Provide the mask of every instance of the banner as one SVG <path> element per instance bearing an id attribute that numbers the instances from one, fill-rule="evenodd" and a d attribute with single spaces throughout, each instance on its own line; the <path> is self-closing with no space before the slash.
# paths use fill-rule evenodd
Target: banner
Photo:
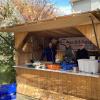
<path id="1" fill-rule="evenodd" d="M 97 51 L 97 47 L 92 43 L 91 44 L 91 40 L 90 42 L 87 38 L 83 37 L 72 37 L 70 38 L 60 38 L 59 41 L 59 49 L 61 50 L 65 50 L 65 46 L 63 45 L 61 44 L 65 44 L 66 45 L 67 40 L 69 43 L 70 41 L 71 47 L 74 48 L 72 49 L 76 51 L 77 50 L 80 48 L 80 44 L 83 43 L 85 44 L 87 50 L 90 51 Z"/>

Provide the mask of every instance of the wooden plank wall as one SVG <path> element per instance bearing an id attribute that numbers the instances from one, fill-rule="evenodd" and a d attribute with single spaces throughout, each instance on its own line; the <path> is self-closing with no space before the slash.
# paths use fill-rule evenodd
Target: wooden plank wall
<path id="1" fill-rule="evenodd" d="M 29 63 L 31 59 L 36 60 L 40 60 L 43 49 L 44 48 L 48 45 L 49 41 L 50 41 L 49 38 L 42 37 L 38 37 L 33 34 L 29 33 L 25 33 L 24 35 L 24 33 L 20 33 L 19 35 L 19 33 L 15 33 L 15 42 L 16 52 L 15 56 L 16 60 L 16 65 L 22 65 L 26 63 Z"/>
<path id="2" fill-rule="evenodd" d="M 27 69 L 16 68 L 17 76 L 17 92 L 25 95 L 37 98 L 40 100 L 88 100 L 86 99 L 93 100 L 100 100 L 100 78 L 96 78 L 90 77 L 80 76 L 68 74 L 54 72 L 38 71 Z M 84 99 L 79 99 L 82 98 Z"/>

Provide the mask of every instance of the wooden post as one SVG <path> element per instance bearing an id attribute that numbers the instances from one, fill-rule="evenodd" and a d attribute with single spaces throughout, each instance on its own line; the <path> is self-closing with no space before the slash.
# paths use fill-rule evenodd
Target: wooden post
<path id="1" fill-rule="evenodd" d="M 15 33 L 15 48 L 18 49 L 22 46 L 24 40 L 28 34 L 28 32 L 20 32 L 22 33 L 18 32 L 20 33 Z"/>
<path id="2" fill-rule="evenodd" d="M 22 48 L 21 48 L 23 44 L 24 39 L 25 39 L 28 34 L 27 32 L 20 33 L 19 31 L 19 33 L 15 33 L 15 45 L 16 51 L 15 55 L 16 61 L 16 65 L 19 65 L 21 63 L 21 59 L 20 58 L 22 57 L 20 56 L 22 52 Z"/>
<path id="3" fill-rule="evenodd" d="M 96 24 L 96 29 L 98 42 L 99 44 L 99 49 L 100 47 L 100 24 Z"/>

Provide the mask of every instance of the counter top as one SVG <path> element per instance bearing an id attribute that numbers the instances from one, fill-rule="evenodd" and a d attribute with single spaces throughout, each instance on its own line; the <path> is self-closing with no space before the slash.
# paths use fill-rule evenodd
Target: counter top
<path id="1" fill-rule="evenodd" d="M 82 72 L 74 72 L 71 70 L 63 71 L 65 70 L 56 70 L 44 69 L 40 69 L 39 67 L 39 69 L 28 67 L 24 65 L 20 66 L 22 65 L 18 66 L 14 66 L 12 67 L 19 68 L 28 69 L 33 70 L 46 71 L 51 72 L 55 72 L 69 74 L 81 76 L 85 76 L 99 78 L 100 77 L 100 73 L 94 74 Z"/>

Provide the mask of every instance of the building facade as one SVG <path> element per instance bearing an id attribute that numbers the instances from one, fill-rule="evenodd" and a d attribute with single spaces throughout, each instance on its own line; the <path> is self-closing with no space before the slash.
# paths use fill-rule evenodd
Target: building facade
<path id="1" fill-rule="evenodd" d="M 84 12 L 91 11 L 95 10 L 100 9 L 100 0 L 71 0 L 72 4 L 73 12 Z"/>

